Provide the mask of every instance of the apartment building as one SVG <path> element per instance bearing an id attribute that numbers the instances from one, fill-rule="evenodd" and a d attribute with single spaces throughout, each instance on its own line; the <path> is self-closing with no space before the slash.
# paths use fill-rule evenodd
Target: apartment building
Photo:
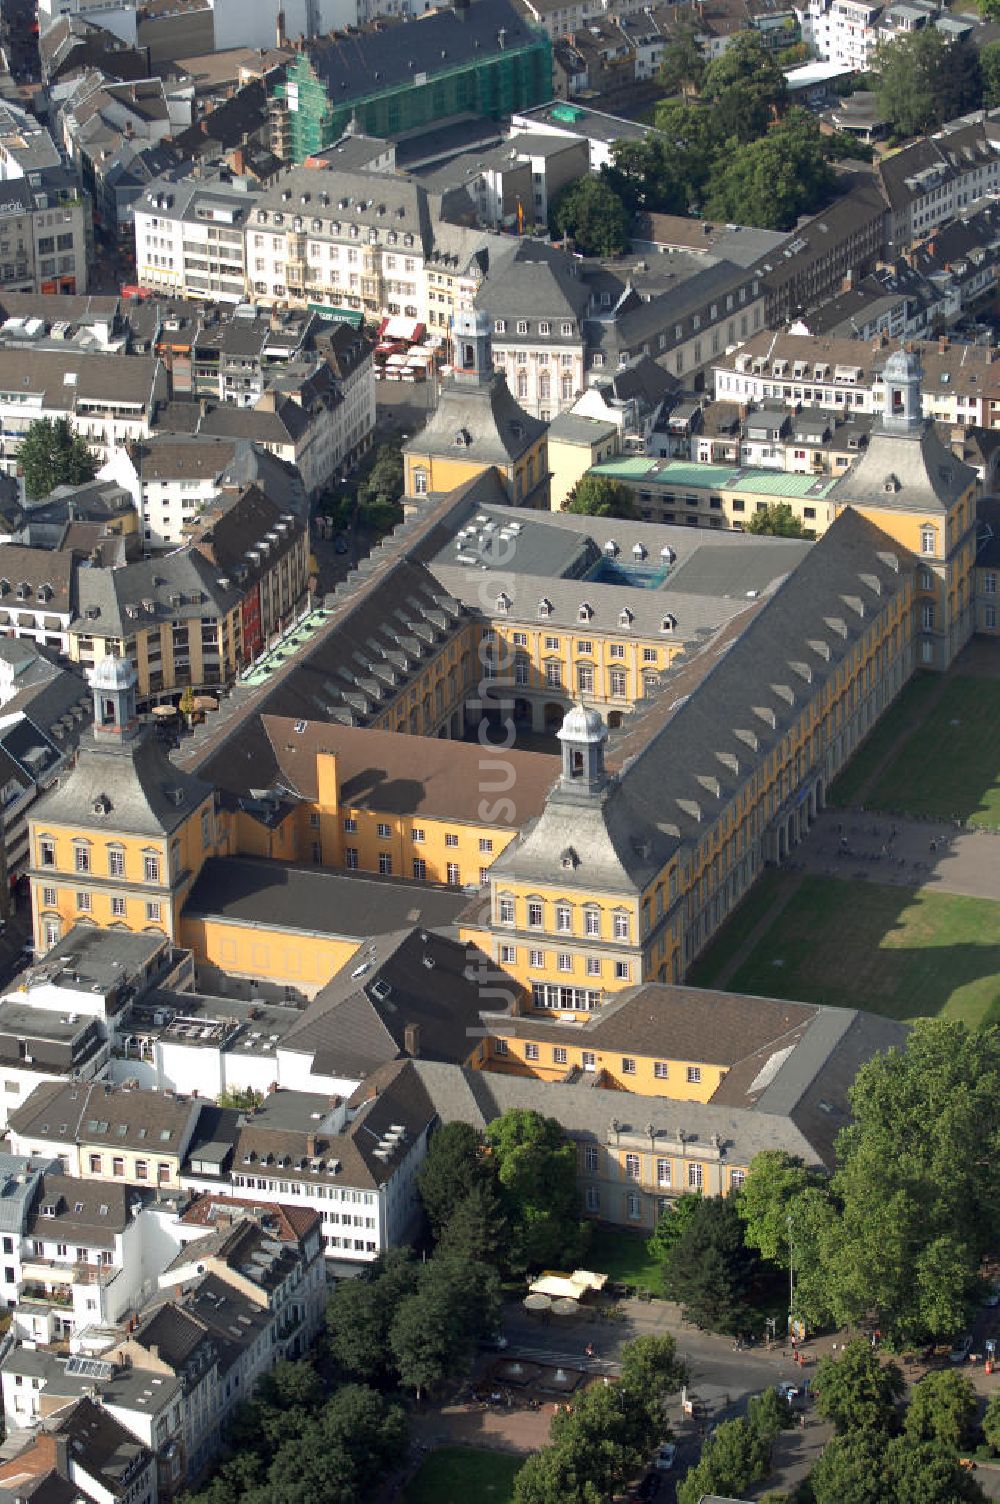
<path id="1" fill-rule="evenodd" d="M 88 283 L 88 250 L 92 234 L 90 205 L 71 174 L 61 167 L 46 169 L 40 184 L 33 181 L 35 175 L 6 180 L 0 198 L 0 290 L 6 292 L 75 294 L 86 292 Z"/>
<path id="2" fill-rule="evenodd" d="M 69 626 L 75 611 L 74 562 L 71 552 L 19 546 L 9 543 L 4 545 L 0 566 L 0 636 L 31 642 L 64 655 L 69 654 Z"/>
<path id="3" fill-rule="evenodd" d="M 889 209 L 889 243 L 897 255 L 905 251 L 912 241 L 949 222 L 974 203 L 996 192 L 1000 184 L 1000 111 L 990 111 L 959 118 L 932 135 L 923 137 L 879 162 L 878 178 Z"/>
<path id="4" fill-rule="evenodd" d="M 487 314 L 492 326 L 492 350 L 495 367 L 506 376 L 508 388 L 521 407 L 543 422 L 570 408 L 585 387 L 586 339 L 585 323 L 591 300 L 590 288 L 580 275 L 580 265 L 558 248 L 531 241 L 520 243 L 515 254 L 489 273 L 476 296 L 476 307 Z"/>
<path id="5" fill-rule="evenodd" d="M 799 224 L 783 245 L 770 251 L 755 262 L 754 271 L 763 285 L 765 297 L 765 326 L 776 329 L 872 271 L 882 256 L 886 241 L 886 205 L 878 184 L 867 175 L 855 174 L 845 180 L 850 184 L 825 210 Z"/>
<path id="6" fill-rule="evenodd" d="M 881 413 L 885 407 L 884 368 L 893 351 L 885 336 L 868 345 L 860 340 L 806 335 L 762 333 L 713 365 L 715 399 L 740 405 L 777 402 L 791 408 L 807 405 L 838 413 Z M 987 393 L 994 387 L 994 349 L 954 342 L 945 338 L 914 343 L 923 371 L 921 393 L 924 415 L 952 426 L 991 426 Z"/>
<path id="7" fill-rule="evenodd" d="M 134 204 L 136 276 L 140 284 L 155 291 L 227 304 L 243 303 L 247 293 L 245 228 L 255 196 L 255 184 L 248 178 L 221 168 L 210 176 L 192 173 L 186 177 L 176 172 L 154 183 Z"/>
<path id="8" fill-rule="evenodd" d="M 149 435 L 159 406 L 167 400 L 167 377 L 159 361 L 145 357 L 101 354 L 70 348 L 44 348 L 16 349 L 0 345 L 0 465 L 6 474 L 17 475 L 20 443 L 31 424 L 43 418 L 66 418 L 103 465 L 119 445 Z"/>

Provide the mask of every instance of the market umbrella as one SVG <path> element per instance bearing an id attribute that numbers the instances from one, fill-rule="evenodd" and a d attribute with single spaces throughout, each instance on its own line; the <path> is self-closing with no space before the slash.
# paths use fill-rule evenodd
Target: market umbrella
<path id="1" fill-rule="evenodd" d="M 170 703 L 163 703 L 152 706 L 152 715 L 165 719 L 174 716 L 178 713 L 176 706 Z"/>
<path id="2" fill-rule="evenodd" d="M 578 1314 L 580 1309 L 579 1304 L 576 1300 L 568 1297 L 561 1297 L 551 1302 L 551 1309 L 554 1314 L 561 1316 L 569 1316 Z"/>
<path id="3" fill-rule="evenodd" d="M 532 1312 L 540 1312 L 552 1309 L 552 1302 L 549 1296 L 541 1294 L 529 1294 L 524 1300 L 523 1304 L 525 1309 Z"/>
<path id="4" fill-rule="evenodd" d="M 195 710 L 212 711 L 219 709 L 219 703 L 217 699 L 210 695 L 199 695 L 194 698 L 194 706 Z"/>

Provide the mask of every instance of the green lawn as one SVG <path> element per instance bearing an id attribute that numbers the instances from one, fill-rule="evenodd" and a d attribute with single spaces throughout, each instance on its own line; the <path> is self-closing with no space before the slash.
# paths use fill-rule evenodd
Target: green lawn
<path id="1" fill-rule="evenodd" d="M 659 1266 L 651 1260 L 646 1250 L 646 1235 L 630 1230 L 600 1225 L 594 1227 L 590 1247 L 585 1257 L 586 1265 L 595 1272 L 607 1274 L 610 1280 L 644 1289 L 656 1296 L 662 1295 Z"/>
<path id="2" fill-rule="evenodd" d="M 795 878 L 792 873 L 770 872 L 763 880 L 756 882 L 730 918 L 723 933 L 725 944 L 723 955 L 715 944 L 693 965 L 687 979 L 690 985 L 704 987 L 717 985 L 719 972 L 723 961 L 734 954 L 749 938 L 755 928 L 766 916 L 768 911 L 781 894 L 783 886 L 794 886 Z"/>
<path id="3" fill-rule="evenodd" d="M 507 1453 L 466 1448 L 443 1448 L 430 1454 L 405 1492 L 403 1504 L 477 1504 L 481 1500 L 494 1504 L 511 1504 L 514 1479 L 525 1459 Z"/>
<path id="4" fill-rule="evenodd" d="M 971 825 L 1000 828 L 1000 681 L 957 677 L 946 682 L 942 695 L 915 732 L 904 741 L 893 760 L 868 795 L 867 803 L 870 808 L 909 812 L 947 819 L 957 818 Z"/>
<path id="5" fill-rule="evenodd" d="M 855 805 L 886 755 L 897 747 L 891 762 L 864 795 L 864 807 L 889 812 L 958 820 L 974 826 L 1000 828 L 1000 681 L 958 676 L 943 681 L 923 673 L 911 681 L 831 789 L 830 803 L 843 807 Z"/>
<path id="6" fill-rule="evenodd" d="M 857 803 L 862 789 L 892 747 L 925 713 L 926 703 L 940 687 L 940 677 L 924 671 L 911 678 L 896 700 L 829 790 L 829 803 L 841 807 L 850 807 Z"/>
<path id="7" fill-rule="evenodd" d="M 808 876 L 728 986 L 734 991 L 861 1008 L 902 1020 L 943 1014 L 975 1026 L 1000 1021 L 1000 903 L 946 894 L 916 893 L 905 888 Z M 735 949 L 724 930 L 699 966 L 699 982 L 708 987 Z M 766 873 L 759 884 L 764 896 L 777 894 L 780 874 Z"/>

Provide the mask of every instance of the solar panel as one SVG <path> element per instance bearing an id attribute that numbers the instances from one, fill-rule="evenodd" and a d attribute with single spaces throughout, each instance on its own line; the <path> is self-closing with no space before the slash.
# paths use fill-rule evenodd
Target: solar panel
<path id="1" fill-rule="evenodd" d="M 113 1365 L 105 1361 L 78 1355 L 69 1358 L 66 1367 L 66 1372 L 71 1375 L 103 1380 L 110 1379 L 114 1371 Z"/>

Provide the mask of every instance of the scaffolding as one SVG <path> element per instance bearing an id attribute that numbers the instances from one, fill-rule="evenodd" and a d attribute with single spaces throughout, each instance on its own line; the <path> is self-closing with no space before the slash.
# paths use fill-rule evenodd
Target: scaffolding
<path id="1" fill-rule="evenodd" d="M 299 53 L 282 82 L 275 85 L 271 96 L 272 148 L 281 156 L 297 164 L 336 141 L 353 122 L 358 130 L 376 137 L 392 137 L 466 112 L 499 119 L 541 104 L 551 97 L 552 64 L 550 39 L 540 30 L 523 46 L 504 49 L 491 56 L 471 58 L 417 82 L 413 80 L 380 90 L 365 89 L 367 81 L 359 77 L 359 93 L 334 105 L 307 52 Z"/>

